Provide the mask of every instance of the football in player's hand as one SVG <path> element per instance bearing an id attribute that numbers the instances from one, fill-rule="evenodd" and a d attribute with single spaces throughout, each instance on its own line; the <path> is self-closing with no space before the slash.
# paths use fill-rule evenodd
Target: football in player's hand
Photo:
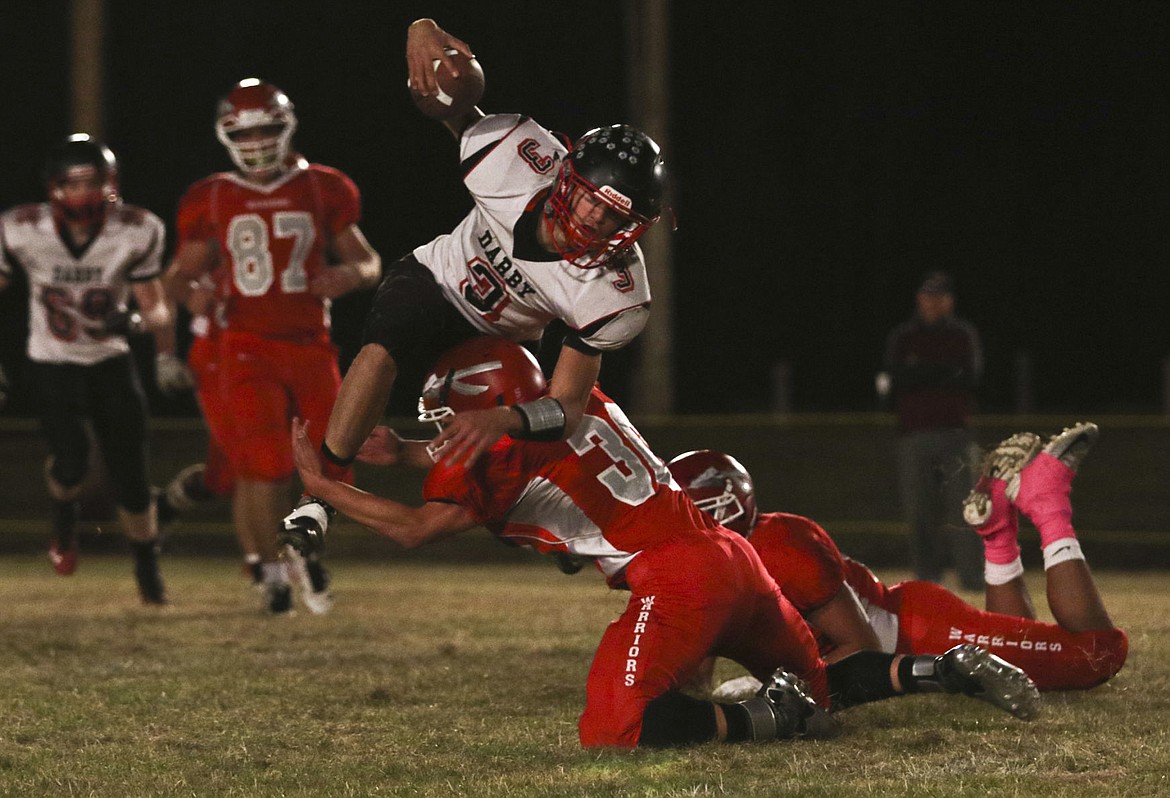
<path id="1" fill-rule="evenodd" d="M 451 119 L 462 115 L 472 110 L 482 97 L 485 86 L 484 73 L 477 59 L 468 57 L 456 50 L 449 48 L 445 51 L 456 66 L 458 77 L 453 76 L 445 64 L 439 59 L 433 60 L 439 91 L 435 96 L 427 96 L 417 93 L 411 88 L 410 92 L 415 105 L 428 117 L 439 120 Z"/>

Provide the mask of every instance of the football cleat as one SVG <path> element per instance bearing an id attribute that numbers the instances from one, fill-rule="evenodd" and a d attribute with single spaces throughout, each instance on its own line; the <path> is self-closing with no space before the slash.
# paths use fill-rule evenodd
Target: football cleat
<path id="1" fill-rule="evenodd" d="M 805 736 L 809 731 L 809 722 L 818 714 L 819 708 L 802 680 L 793 674 L 778 668 L 759 690 L 754 698 L 742 703 L 749 713 L 752 729 L 752 738 L 756 740 L 787 739 Z"/>
<path id="2" fill-rule="evenodd" d="M 65 576 L 72 575 L 76 570 L 78 555 L 78 547 L 75 539 L 72 544 L 62 549 L 58 541 L 51 542 L 48 551 L 48 556 L 55 572 L 59 575 Z"/>
<path id="3" fill-rule="evenodd" d="M 960 644 L 935 659 L 935 677 L 945 692 L 964 694 L 989 703 L 1023 720 L 1031 720 L 1039 713 L 1040 695 L 1035 685 L 1023 670 L 973 644 Z"/>
<path id="4" fill-rule="evenodd" d="M 328 572 L 315 554 L 304 558 L 291 546 L 286 546 L 283 555 L 288 564 L 290 575 L 296 586 L 299 599 L 313 615 L 324 615 L 332 610 L 333 600 L 330 588 L 330 578 Z"/>
<path id="5" fill-rule="evenodd" d="M 1059 461 L 1071 471 L 1075 472 L 1084 458 L 1095 443 L 1099 435 L 1099 427 L 1093 422 L 1080 422 L 1049 438 L 1042 451 Z"/>
<path id="6" fill-rule="evenodd" d="M 306 495 L 301 497 L 293 511 L 283 519 L 278 530 L 278 540 L 280 544 L 290 547 L 303 556 L 319 552 L 322 547 L 330 519 L 336 514 L 336 510 L 327 503 L 319 499 Z"/>
<path id="7" fill-rule="evenodd" d="M 993 512 L 991 481 L 997 479 L 1005 481 L 1007 497 L 1012 500 L 1019 491 L 1020 473 L 1027 464 L 1032 461 L 1042 448 L 1039 436 L 1028 432 L 1021 432 L 1011 436 L 1000 443 L 984 457 L 982 468 L 976 486 L 963 502 L 963 519 L 974 528 L 984 525 L 991 519 Z"/>
<path id="8" fill-rule="evenodd" d="M 135 576 L 140 597 L 143 603 L 147 605 L 164 605 L 168 604 L 165 588 L 158 567 L 157 557 L 135 556 Z"/>
<path id="9" fill-rule="evenodd" d="M 286 582 L 268 582 L 266 586 L 266 600 L 268 613 L 274 616 L 288 617 L 294 614 L 293 608 L 292 591 L 290 584 Z"/>

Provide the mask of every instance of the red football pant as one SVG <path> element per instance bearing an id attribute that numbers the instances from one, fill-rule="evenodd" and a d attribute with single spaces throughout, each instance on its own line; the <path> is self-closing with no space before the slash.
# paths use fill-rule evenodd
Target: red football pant
<path id="1" fill-rule="evenodd" d="M 1126 659 L 1128 648 L 1127 635 L 1119 629 L 1070 632 L 1057 625 L 978 610 L 934 583 L 911 581 L 898 584 L 889 589 L 887 609 L 897 613 L 899 621 L 898 653 L 941 653 L 960 643 L 973 643 L 1023 669 L 1041 690 L 1087 689 L 1105 682 L 1120 670 Z"/>
<path id="2" fill-rule="evenodd" d="M 219 369 L 217 339 L 205 336 L 196 336 L 187 354 L 188 364 L 196 380 L 196 395 L 209 432 L 208 449 L 205 462 L 204 483 L 208 490 L 219 496 L 229 496 L 234 490 L 235 476 L 229 459 L 220 442 L 228 428 L 228 405 L 220 396 Z"/>
<path id="3" fill-rule="evenodd" d="M 238 477 L 246 480 L 275 482 L 289 479 L 294 471 L 290 439 L 291 417 L 298 416 L 310 422 L 309 433 L 315 447 L 321 443 L 340 384 L 340 376 L 335 350 L 331 345 L 304 344 L 266 339 L 251 334 L 224 332 L 220 344 L 219 401 L 225 404 L 226 430 L 221 442 Z M 331 478 L 352 482 L 352 470 L 325 461 L 324 469 Z"/>
<path id="4" fill-rule="evenodd" d="M 763 682 L 781 666 L 805 679 L 820 703 L 828 705 L 827 678 L 811 632 L 795 608 L 785 599 L 749 544 L 736 534 L 698 540 L 690 539 L 641 552 L 630 564 L 625 575 L 632 595 L 624 613 L 608 627 L 599 645 L 588 676 L 586 707 L 578 725 L 582 746 L 635 747 L 641 737 L 643 711 L 652 699 L 688 684 L 707 655 L 724 656 L 737 661 Z"/>

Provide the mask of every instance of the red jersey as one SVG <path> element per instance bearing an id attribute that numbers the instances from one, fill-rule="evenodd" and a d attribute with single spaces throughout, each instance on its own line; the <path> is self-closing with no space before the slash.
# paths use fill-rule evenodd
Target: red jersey
<path id="1" fill-rule="evenodd" d="M 310 281 L 327 266 L 326 255 L 329 241 L 360 219 L 360 194 L 355 184 L 344 174 L 332 168 L 299 160 L 289 171 L 270 184 L 257 184 L 234 172 L 217 173 L 191 186 L 180 202 L 177 226 L 180 246 L 188 240 L 214 240 L 223 268 L 216 271 L 217 290 L 224 303 L 224 317 L 229 330 L 296 342 L 327 342 L 329 338 L 329 301 L 309 292 Z"/>
<path id="2" fill-rule="evenodd" d="M 459 504 L 496 535 L 513 544 L 531 547 L 543 553 L 558 550 L 593 559 L 613 587 L 624 586 L 624 569 L 640 552 L 657 546 L 733 535 L 696 508 L 679 488 L 661 459 L 651 450 L 620 408 L 595 387 L 579 427 L 567 441 L 547 443 L 500 441 L 468 469 L 461 465 L 435 464 L 424 485 L 424 498 L 429 501 L 444 501 Z"/>
<path id="3" fill-rule="evenodd" d="M 841 553 L 826 531 L 809 518 L 785 513 L 766 513 L 761 515 L 749 541 L 756 550 L 769 573 L 778 584 L 787 598 L 803 613 L 819 608 L 835 596 L 845 581 L 845 567 Z"/>

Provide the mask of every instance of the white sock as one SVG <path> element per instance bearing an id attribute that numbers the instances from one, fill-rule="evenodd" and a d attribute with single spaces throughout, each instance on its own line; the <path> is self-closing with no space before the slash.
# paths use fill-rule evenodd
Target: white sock
<path id="1" fill-rule="evenodd" d="M 275 562 L 264 562 L 262 565 L 263 576 L 266 583 L 288 583 L 288 575 L 286 565 L 283 561 L 277 561 Z"/>
<path id="2" fill-rule="evenodd" d="M 1014 579 L 1023 575 L 1024 571 L 1021 559 L 1017 556 L 1011 563 L 1001 564 L 985 561 L 984 577 L 987 584 L 994 585 L 1006 584 Z"/>
<path id="3" fill-rule="evenodd" d="M 1044 569 L 1047 570 L 1060 563 L 1071 560 L 1085 560 L 1078 539 L 1065 537 L 1054 541 L 1043 548 Z"/>

